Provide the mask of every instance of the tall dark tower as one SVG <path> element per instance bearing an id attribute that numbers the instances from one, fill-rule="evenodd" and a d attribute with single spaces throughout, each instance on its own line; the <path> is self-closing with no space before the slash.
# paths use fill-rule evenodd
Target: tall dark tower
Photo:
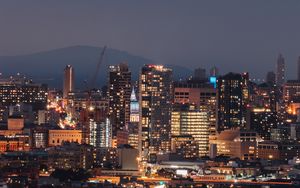
<path id="1" fill-rule="evenodd" d="M 219 78 L 217 82 L 218 96 L 218 131 L 234 128 L 240 127 L 241 128 L 245 127 L 245 110 L 248 94 L 247 85 L 247 81 L 246 75 L 244 75 L 233 73 L 229 73 Z"/>
<path id="2" fill-rule="evenodd" d="M 140 152 L 143 157 L 148 157 L 154 155 L 158 153 L 166 153 L 170 152 L 171 145 L 170 142 L 170 133 L 171 127 L 170 123 L 171 119 L 171 111 L 173 95 L 173 85 L 172 70 L 165 67 L 161 65 L 143 65 L 140 75 L 139 82 L 139 89 L 140 115 L 141 141 L 141 145 Z"/>
<path id="3" fill-rule="evenodd" d="M 74 91 L 74 69 L 71 65 L 67 65 L 64 70 L 64 74 L 63 87 L 63 98 L 67 98 L 68 97 L 68 93 L 72 91 Z"/>
<path id="4" fill-rule="evenodd" d="M 113 128 L 112 133 L 113 139 L 117 139 L 117 134 L 119 130 L 119 132 L 126 131 L 130 118 L 130 107 L 131 85 L 131 73 L 126 63 L 122 63 L 115 66 L 110 66 L 109 69 L 108 93 L 109 101 L 109 111 L 111 123 Z M 121 144 L 120 142 L 116 144 Z"/>
<path id="5" fill-rule="evenodd" d="M 285 61 L 283 56 L 281 55 L 283 54 L 279 54 L 277 61 L 276 68 L 276 85 L 280 87 L 284 84 L 285 80 Z"/>

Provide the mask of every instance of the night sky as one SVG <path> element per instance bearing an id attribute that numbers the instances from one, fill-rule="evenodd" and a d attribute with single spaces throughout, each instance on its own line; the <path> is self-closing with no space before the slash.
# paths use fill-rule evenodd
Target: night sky
<path id="1" fill-rule="evenodd" d="M 58 0 L 40 1 L 20 1 L 8 0 L 0 2 L 0 55 L 12 55 L 25 54 L 74 45 L 83 45 L 102 46 L 106 44 L 111 48 L 127 51 L 133 54 L 152 59 L 159 63 L 184 65 L 190 68 L 201 67 L 209 68 L 214 65 L 220 67 L 222 73 L 229 71 L 248 71 L 258 77 L 265 77 L 265 73 L 270 70 L 274 70 L 278 53 L 282 53 L 286 59 L 287 67 L 287 77 L 291 79 L 295 78 L 297 58 L 300 54 L 300 1 L 259 0 L 243 1 L 198 1 L 127 1 L 62 1 Z"/>

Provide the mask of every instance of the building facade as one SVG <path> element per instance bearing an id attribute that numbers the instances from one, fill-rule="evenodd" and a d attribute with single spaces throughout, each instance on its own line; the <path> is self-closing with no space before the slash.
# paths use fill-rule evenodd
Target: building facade
<path id="1" fill-rule="evenodd" d="M 229 73 L 217 79 L 218 99 L 218 131 L 220 131 L 237 127 L 245 127 L 246 119 L 245 121 L 246 109 L 247 102 L 249 99 L 249 95 L 247 87 L 248 82 L 247 78 L 243 77 L 241 74 Z"/>
<path id="2" fill-rule="evenodd" d="M 208 116 L 207 112 L 201 112 L 201 111 L 194 108 L 193 106 L 189 105 L 178 105 L 173 107 L 171 119 L 171 132 L 172 136 L 191 135 L 194 139 L 198 146 L 199 152 L 198 156 L 207 156 L 209 151 L 209 132 L 210 134 Z"/>
<path id="3" fill-rule="evenodd" d="M 185 104 L 190 104 L 195 106 L 195 108 L 203 112 L 206 112 L 208 116 L 210 135 L 215 135 L 216 131 L 217 119 L 216 121 L 217 113 L 217 98 L 216 89 L 212 86 L 214 85 L 204 83 L 194 82 L 186 81 L 188 82 L 175 82 L 174 85 L 174 103 Z"/>
<path id="4" fill-rule="evenodd" d="M 113 128 L 112 132 L 113 136 L 113 139 L 118 139 L 116 138 L 118 130 L 119 131 L 126 131 L 126 126 L 127 128 L 130 118 L 130 107 L 131 85 L 131 72 L 130 72 L 127 64 L 125 63 L 121 63 L 121 64 L 114 66 L 110 66 L 109 69 L 108 93 L 109 101 L 109 114 L 111 123 Z"/>
<path id="5" fill-rule="evenodd" d="M 171 111 L 173 94 L 172 83 L 172 70 L 165 67 L 161 65 L 143 65 L 140 75 L 139 82 L 139 92 L 140 114 L 141 141 L 140 154 L 145 157 L 149 157 L 149 154 L 154 154 L 165 153 L 170 151 L 170 135 L 171 125 L 170 127 Z"/>

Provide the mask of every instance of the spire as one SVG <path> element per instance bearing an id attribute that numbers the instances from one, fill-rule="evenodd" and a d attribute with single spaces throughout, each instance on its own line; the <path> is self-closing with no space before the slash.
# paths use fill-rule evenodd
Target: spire
<path id="1" fill-rule="evenodd" d="M 135 93 L 134 86 L 133 88 L 131 94 L 130 100 L 133 101 L 137 101 L 136 94 Z"/>

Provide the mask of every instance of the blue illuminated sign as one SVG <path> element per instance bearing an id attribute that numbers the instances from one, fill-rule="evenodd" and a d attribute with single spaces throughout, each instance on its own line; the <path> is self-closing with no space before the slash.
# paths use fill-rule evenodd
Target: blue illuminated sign
<path id="1" fill-rule="evenodd" d="M 210 82 L 214 87 L 215 88 L 216 88 L 217 78 L 215 77 L 210 77 Z"/>

